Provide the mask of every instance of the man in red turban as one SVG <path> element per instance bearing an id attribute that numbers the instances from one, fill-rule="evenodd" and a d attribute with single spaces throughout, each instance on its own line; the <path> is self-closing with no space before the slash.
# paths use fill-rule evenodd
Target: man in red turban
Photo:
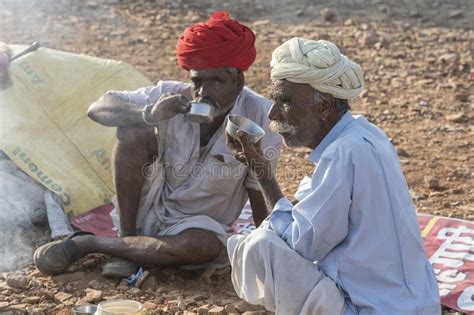
<path id="1" fill-rule="evenodd" d="M 255 59 L 255 35 L 249 28 L 230 18 L 227 12 L 216 12 L 206 23 L 198 23 L 188 28 L 178 40 L 176 52 L 179 66 L 189 71 L 190 83 L 162 80 L 155 86 L 145 87 L 135 91 L 110 91 L 90 106 L 88 113 L 90 118 L 105 126 L 117 127 L 117 139 L 113 156 L 113 174 L 117 196 L 120 238 L 107 239 L 89 235 L 74 235 L 66 240 L 49 243 L 36 250 L 34 257 L 36 266 L 43 274 L 57 274 L 63 272 L 78 259 L 90 253 L 103 253 L 117 257 L 103 267 L 106 276 L 127 276 L 136 270 L 137 265 L 210 265 L 217 266 L 228 264 L 226 246 L 230 225 L 236 220 L 248 199 L 251 203 L 255 222 L 259 225 L 268 213 L 258 184 L 246 165 L 235 159 L 226 143 L 225 124 L 227 114 L 238 114 L 249 118 L 261 126 L 266 133 L 261 142 L 263 150 L 273 155 L 273 167 L 275 167 L 283 140 L 277 133 L 270 131 L 267 114 L 272 103 L 245 86 L 243 71 L 247 70 Z M 212 121 L 205 123 L 194 122 L 189 112 L 191 100 L 208 103 L 213 110 Z"/>
<path id="2" fill-rule="evenodd" d="M 187 28 L 182 36 L 180 36 L 176 47 L 177 59 L 180 67 L 187 70 L 192 69 L 197 70 L 214 68 L 229 67 L 237 68 L 242 71 L 246 71 L 254 61 L 256 56 L 255 41 L 255 34 L 249 28 L 235 20 L 231 20 L 227 12 L 215 12 L 206 23 L 197 23 Z"/>

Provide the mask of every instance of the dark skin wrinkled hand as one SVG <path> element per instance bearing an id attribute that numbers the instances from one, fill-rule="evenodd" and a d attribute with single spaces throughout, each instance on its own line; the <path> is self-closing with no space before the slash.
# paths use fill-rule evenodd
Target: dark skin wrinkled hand
<path id="1" fill-rule="evenodd" d="M 247 135 L 243 131 L 239 130 L 237 133 L 238 140 L 234 139 L 227 134 L 227 143 L 236 159 L 249 166 L 250 169 L 253 173 L 254 177 L 259 183 L 266 203 L 269 210 L 273 209 L 278 200 L 284 196 L 274 176 L 270 161 L 266 159 L 261 148 L 261 143 L 260 141 L 255 144 L 251 144 Z"/>
<path id="2" fill-rule="evenodd" d="M 249 138 L 247 134 L 241 130 L 238 130 L 237 133 L 238 140 L 236 140 L 227 134 L 227 143 L 233 154 L 236 159 L 245 164 L 255 173 L 259 173 L 263 171 L 262 170 L 270 165 L 270 161 L 266 159 L 261 147 L 261 140 L 254 144 L 250 144 Z"/>

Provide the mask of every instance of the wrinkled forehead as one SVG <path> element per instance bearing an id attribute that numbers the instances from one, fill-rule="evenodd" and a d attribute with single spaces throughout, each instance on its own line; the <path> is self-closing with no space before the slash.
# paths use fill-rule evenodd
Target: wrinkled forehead
<path id="1" fill-rule="evenodd" d="M 272 80 L 271 95 L 273 99 L 283 99 L 291 97 L 304 97 L 308 96 L 312 97 L 315 90 L 308 84 L 304 84 L 291 82 L 287 80 L 283 79 L 284 80 Z"/>
<path id="2" fill-rule="evenodd" d="M 221 68 L 203 69 L 195 70 L 191 69 L 189 72 L 190 79 L 195 78 L 205 79 L 209 78 L 222 77 L 230 75 L 226 68 L 222 67 Z"/>

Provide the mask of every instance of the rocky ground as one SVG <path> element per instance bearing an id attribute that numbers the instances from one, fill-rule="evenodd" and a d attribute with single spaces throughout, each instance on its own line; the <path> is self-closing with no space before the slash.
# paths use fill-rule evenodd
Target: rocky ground
<path id="1" fill-rule="evenodd" d="M 205 19 L 214 9 L 228 9 L 233 16 L 242 20 L 254 29 L 257 35 L 258 59 L 246 75 L 248 85 L 264 95 L 269 96 L 269 63 L 271 51 L 279 44 L 293 36 L 332 40 L 344 48 L 345 53 L 361 65 L 365 73 L 366 89 L 352 105 L 355 113 L 362 113 L 386 132 L 397 149 L 416 207 L 419 212 L 474 220 L 474 134 L 472 122 L 474 72 L 472 68 L 474 4 L 468 0 L 439 1 L 341 0 L 325 4 L 320 1 L 241 1 L 237 2 L 211 1 L 66 1 L 0 0 L 0 40 L 8 43 L 25 44 L 38 40 L 43 46 L 101 57 L 126 61 L 153 80 L 166 79 L 186 80 L 186 73 L 176 67 L 174 51 L 177 36 L 191 23 Z M 190 272 L 174 269 L 150 270 L 151 274 L 140 289 L 131 289 L 119 281 L 107 280 L 100 275 L 100 264 L 106 257 L 96 256 L 83 260 L 73 273 L 56 277 L 43 277 L 33 267 L 0 276 L 0 313 L 29 312 L 35 314 L 67 313 L 71 306 L 78 303 L 95 303 L 108 298 L 127 297 L 144 302 L 154 313 L 179 314 L 212 314 L 235 313 L 262 314 L 262 310 L 241 302 L 233 291 L 228 270 Z M 284 149 L 277 175 L 285 193 L 289 195 L 295 192 L 300 178 L 313 168 L 305 159 L 308 151 Z"/>

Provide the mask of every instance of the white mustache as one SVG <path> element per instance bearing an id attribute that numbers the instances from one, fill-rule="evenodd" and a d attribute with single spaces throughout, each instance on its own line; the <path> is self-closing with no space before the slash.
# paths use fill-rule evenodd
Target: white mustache
<path id="1" fill-rule="evenodd" d="M 269 126 L 272 131 L 280 133 L 289 133 L 292 135 L 294 135 L 296 133 L 297 129 L 296 127 L 285 122 L 271 121 Z"/>

